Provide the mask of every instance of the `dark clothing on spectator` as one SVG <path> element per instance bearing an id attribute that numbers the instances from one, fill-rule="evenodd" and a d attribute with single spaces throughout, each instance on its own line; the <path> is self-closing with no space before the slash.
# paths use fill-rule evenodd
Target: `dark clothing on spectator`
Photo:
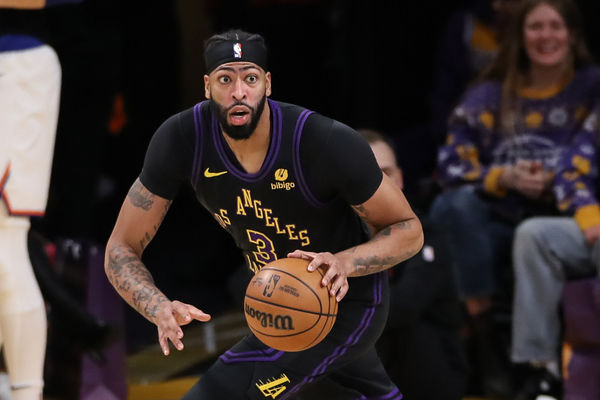
<path id="1" fill-rule="evenodd" d="M 390 312 L 387 327 L 378 343 L 378 350 L 388 372 L 397 385 L 401 387 L 407 399 L 460 400 L 465 393 L 468 373 L 468 366 L 460 338 L 461 312 L 452 265 L 452 259 L 445 232 L 434 226 L 421 216 L 425 237 L 425 244 L 418 255 L 398 265 L 392 270 Z"/>

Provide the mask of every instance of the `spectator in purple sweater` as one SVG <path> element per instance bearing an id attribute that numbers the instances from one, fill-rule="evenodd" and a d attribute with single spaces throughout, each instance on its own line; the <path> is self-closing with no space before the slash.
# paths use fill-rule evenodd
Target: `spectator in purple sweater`
<path id="1" fill-rule="evenodd" d="M 499 54 L 481 81 L 473 85 L 453 112 L 449 123 L 446 143 L 438 149 L 438 173 L 444 191 L 435 199 L 429 215 L 449 230 L 454 251 L 459 292 L 464 302 L 483 372 L 484 387 L 487 393 L 492 393 L 505 382 L 495 348 L 489 341 L 494 328 L 490 321 L 494 295 L 498 294 L 497 277 L 509 272 L 511 242 L 515 226 L 526 217 L 557 213 L 552 197 L 552 180 L 557 163 L 566 147 L 571 143 L 600 93 L 600 70 L 592 64 L 582 33 L 579 13 L 573 0 L 523 0 Z"/>

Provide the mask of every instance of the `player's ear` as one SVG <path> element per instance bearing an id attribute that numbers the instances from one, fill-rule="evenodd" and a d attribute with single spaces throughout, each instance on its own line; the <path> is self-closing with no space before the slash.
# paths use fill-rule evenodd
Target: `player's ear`
<path id="1" fill-rule="evenodd" d="M 271 94 L 271 74 L 270 72 L 266 72 L 265 76 L 266 80 L 266 96 L 270 96 Z"/>
<path id="2" fill-rule="evenodd" d="M 206 99 L 210 99 L 210 89 L 209 76 L 205 74 L 204 77 L 205 95 Z"/>

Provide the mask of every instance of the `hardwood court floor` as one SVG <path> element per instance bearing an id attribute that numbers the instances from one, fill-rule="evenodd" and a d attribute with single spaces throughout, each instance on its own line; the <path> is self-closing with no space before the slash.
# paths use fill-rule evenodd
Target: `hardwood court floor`
<path id="1" fill-rule="evenodd" d="M 185 328 L 184 351 L 172 351 L 168 358 L 163 355 L 158 344 L 153 345 L 127 357 L 128 385 L 128 400 L 177 400 L 193 385 L 200 376 L 202 367 L 212 362 L 216 357 L 234 344 L 249 332 L 244 316 L 240 311 L 230 311 L 216 317 L 208 323 L 193 324 Z"/>

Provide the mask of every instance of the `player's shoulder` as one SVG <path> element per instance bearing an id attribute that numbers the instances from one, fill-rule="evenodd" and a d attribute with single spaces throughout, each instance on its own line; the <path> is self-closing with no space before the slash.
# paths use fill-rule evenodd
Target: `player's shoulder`
<path id="1" fill-rule="evenodd" d="M 282 115 L 284 119 L 289 119 L 295 122 L 297 119 L 302 118 L 302 122 L 309 120 L 313 120 L 317 119 L 320 120 L 326 118 L 320 114 L 312 109 L 295 104 L 269 99 L 270 107 L 275 107 L 280 110 Z"/>
<path id="2" fill-rule="evenodd" d="M 162 128 L 168 128 L 174 130 L 179 130 L 192 128 L 194 125 L 194 109 L 201 104 L 200 104 L 184 109 L 168 116 L 162 124 Z"/>
<path id="3" fill-rule="evenodd" d="M 164 120 L 153 135 L 153 142 L 157 143 L 160 146 L 167 146 L 168 143 L 175 144 L 178 146 L 192 146 L 195 140 L 196 123 L 195 122 L 195 114 L 194 110 L 196 106 L 192 106 L 171 115 Z"/>
<path id="4" fill-rule="evenodd" d="M 306 119 L 304 123 L 305 127 L 304 132 L 308 134 L 316 133 L 322 136 L 325 131 L 336 134 L 357 134 L 355 130 L 347 125 L 332 117 L 323 114 L 317 111 L 289 103 L 278 102 L 280 105 L 283 112 L 288 112 L 296 114 L 306 113 Z"/>

